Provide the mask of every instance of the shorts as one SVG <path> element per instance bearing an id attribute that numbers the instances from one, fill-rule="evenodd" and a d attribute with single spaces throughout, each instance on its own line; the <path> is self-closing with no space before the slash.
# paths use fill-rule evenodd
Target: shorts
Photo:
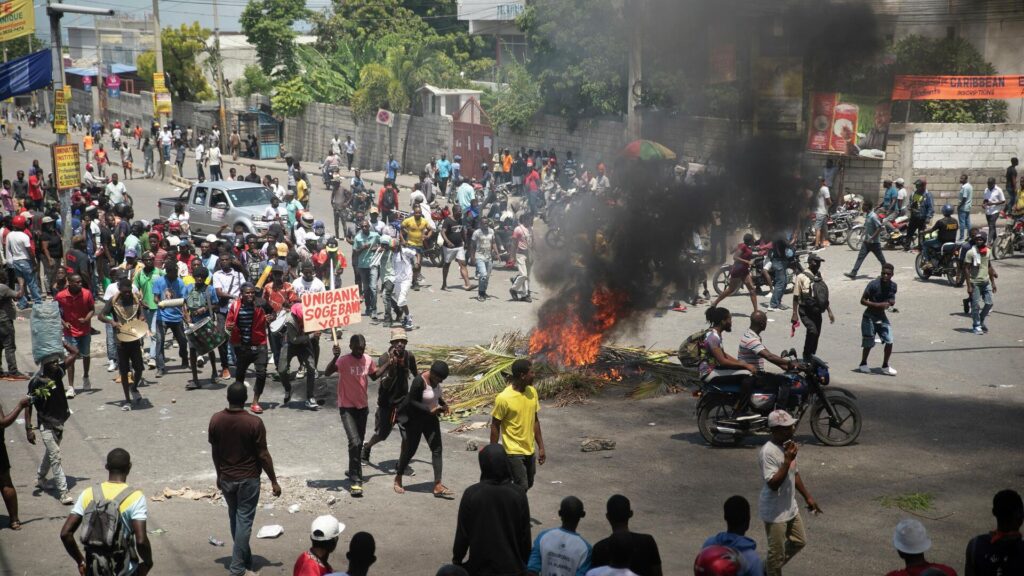
<path id="1" fill-rule="evenodd" d="M 466 260 L 465 248 L 462 246 L 451 248 L 443 247 L 444 263 L 449 264 L 454 260 L 464 264 Z"/>
<path id="2" fill-rule="evenodd" d="M 79 358 L 88 358 L 91 344 L 91 334 L 87 334 L 77 337 L 64 335 L 64 340 L 67 344 L 75 347 L 79 352 Z"/>
<path id="3" fill-rule="evenodd" d="M 418 255 L 422 255 L 425 249 L 421 246 L 417 246 L 409 245 L 407 247 L 412 250 Z"/>
<path id="4" fill-rule="evenodd" d="M 861 322 L 862 344 L 862 348 L 871 349 L 875 344 L 874 337 L 877 335 L 883 343 L 889 345 L 893 344 L 893 333 L 891 325 L 888 320 L 880 320 L 864 315 Z"/>
<path id="5" fill-rule="evenodd" d="M 395 302 L 399 307 L 406 306 L 408 302 L 407 299 L 411 286 L 413 280 L 410 279 L 404 280 L 400 283 L 395 285 L 393 294 Z"/>
<path id="6" fill-rule="evenodd" d="M 827 218 L 827 214 L 820 214 L 816 213 L 815 215 L 813 227 L 815 231 L 823 229 L 825 225 Z"/>

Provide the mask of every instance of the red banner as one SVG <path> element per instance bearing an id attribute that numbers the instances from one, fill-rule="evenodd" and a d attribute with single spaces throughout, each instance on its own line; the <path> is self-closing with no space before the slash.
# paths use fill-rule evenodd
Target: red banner
<path id="1" fill-rule="evenodd" d="M 992 76 L 896 76 L 891 100 L 959 100 L 982 99 L 1013 99 L 1024 98 L 1024 75 L 996 75 Z"/>

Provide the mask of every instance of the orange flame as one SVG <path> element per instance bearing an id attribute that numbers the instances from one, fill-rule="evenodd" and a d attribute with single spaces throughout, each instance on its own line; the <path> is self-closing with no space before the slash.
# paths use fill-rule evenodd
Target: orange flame
<path id="1" fill-rule="evenodd" d="M 593 310 L 583 310 L 579 303 L 541 319 L 540 326 L 530 335 L 530 354 L 544 353 L 566 366 L 583 366 L 592 364 L 597 360 L 605 334 L 615 326 L 625 310 L 626 296 L 603 287 L 594 290 L 589 303 Z"/>

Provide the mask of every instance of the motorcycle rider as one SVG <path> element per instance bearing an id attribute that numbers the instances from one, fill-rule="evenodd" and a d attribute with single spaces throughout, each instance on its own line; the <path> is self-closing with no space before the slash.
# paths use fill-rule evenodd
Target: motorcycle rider
<path id="1" fill-rule="evenodd" d="M 936 237 L 923 242 L 922 247 L 924 266 L 925 269 L 929 269 L 933 266 L 930 261 L 930 253 L 934 250 L 940 250 L 945 243 L 955 243 L 957 239 L 958 223 L 956 218 L 952 217 L 953 209 L 952 205 L 946 203 L 942 209 L 943 217 L 939 220 L 928 230 L 923 233 L 924 237 L 928 237 L 932 232 L 936 232 Z"/>
<path id="2" fill-rule="evenodd" d="M 926 227 L 934 214 L 933 196 L 927 189 L 927 182 L 923 179 L 919 179 L 915 181 L 915 190 L 909 199 L 910 216 L 904 241 L 904 251 L 909 251 L 914 237 L 918 232 Z"/>
<path id="3" fill-rule="evenodd" d="M 774 354 L 767 349 L 761 339 L 761 333 L 766 329 L 768 322 L 766 313 L 762 311 L 755 311 L 750 316 L 750 326 L 741 337 L 738 349 L 737 360 L 756 367 L 757 376 L 756 383 L 760 389 L 777 390 L 776 406 L 780 409 L 785 409 L 789 394 L 790 382 L 785 376 L 765 372 L 765 360 L 787 371 L 793 369 L 798 363 Z M 743 380 L 735 409 L 736 413 L 749 409 L 749 399 L 756 379 L 748 378 Z"/>
<path id="4" fill-rule="evenodd" d="M 757 368 L 753 365 L 728 355 L 724 350 L 722 336 L 723 332 L 731 332 L 732 324 L 732 315 L 728 309 L 717 307 L 709 307 L 704 314 L 710 326 L 701 345 L 700 362 L 698 368 L 701 380 L 709 384 L 713 382 L 719 385 L 735 384 L 752 387 L 752 382 L 745 382 L 753 379 L 753 373 L 757 372 Z"/>
<path id="5" fill-rule="evenodd" d="M 105 187 L 107 182 L 105 178 L 101 178 L 94 173 L 94 168 L 91 163 L 87 163 L 85 168 L 86 172 L 83 177 L 82 184 L 83 188 L 87 190 L 93 198 L 98 198 L 101 192 Z"/>

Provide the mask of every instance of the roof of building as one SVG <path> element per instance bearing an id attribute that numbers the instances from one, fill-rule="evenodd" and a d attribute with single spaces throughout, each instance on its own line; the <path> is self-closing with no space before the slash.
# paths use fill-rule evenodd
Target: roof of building
<path id="1" fill-rule="evenodd" d="M 461 88 L 449 89 L 440 88 L 429 84 L 426 84 L 419 89 L 418 92 L 427 91 L 434 95 L 478 95 L 483 93 L 479 90 Z"/>

